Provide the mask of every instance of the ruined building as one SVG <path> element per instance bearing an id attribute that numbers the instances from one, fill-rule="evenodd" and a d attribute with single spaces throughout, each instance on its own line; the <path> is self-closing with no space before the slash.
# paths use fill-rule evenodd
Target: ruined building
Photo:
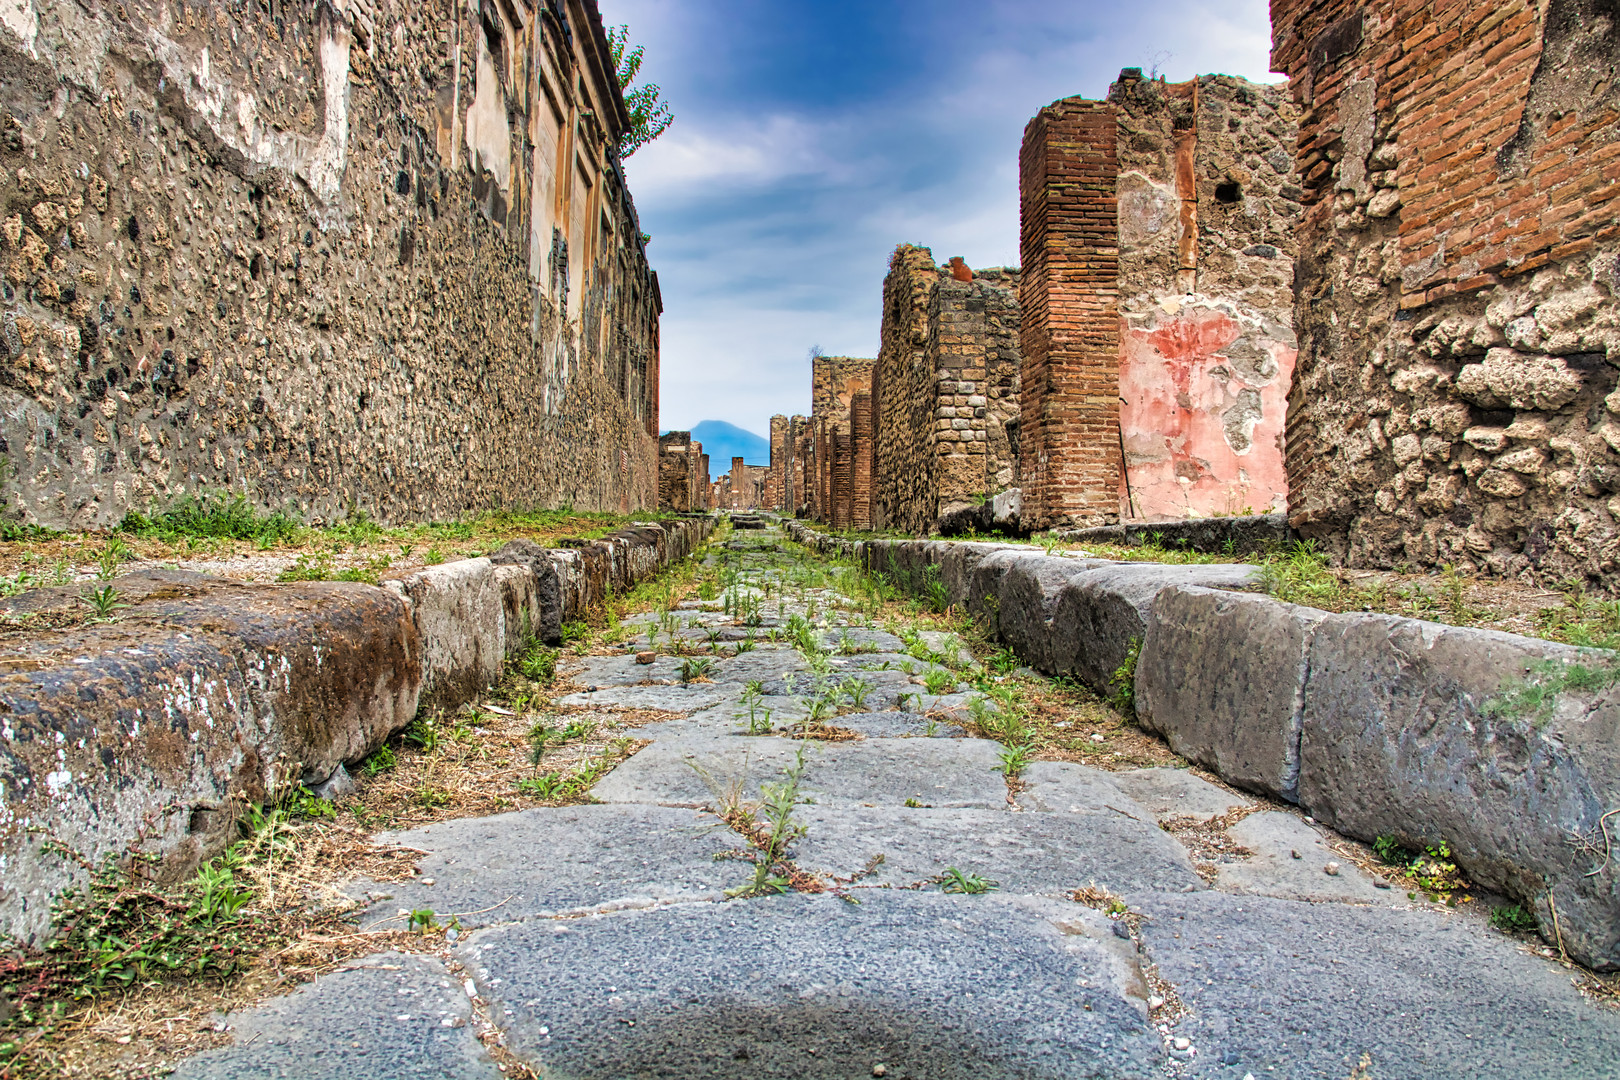
<path id="1" fill-rule="evenodd" d="M 0 100 L 5 112 L 0 151 L 0 338 L 0 446 L 10 465 L 3 487 L 7 516 L 59 527 L 106 526 L 147 503 L 215 487 L 248 492 L 255 503 L 330 519 L 357 507 L 385 520 L 449 516 L 474 507 L 560 504 L 626 511 L 657 500 L 658 285 L 614 148 L 628 121 L 594 1 L 434 6 L 383 0 L 341 0 L 294 9 L 264 5 L 24 0 L 0 15 Z"/>
<path id="2" fill-rule="evenodd" d="M 1023 521 L 1030 528 L 1283 510 L 1286 498 L 1282 442 L 1286 396 L 1295 357 L 1291 284 L 1300 195 L 1292 160 L 1297 120 L 1286 90 L 1215 74 L 1172 85 L 1126 68 L 1104 102 L 1069 97 L 1042 110 L 1026 128 L 1020 162 L 1022 209 L 1020 475 Z"/>
<path id="3" fill-rule="evenodd" d="M 661 435 L 659 441 L 659 507 L 678 512 L 700 512 L 713 508 L 713 504 L 708 455 L 703 452 L 701 442 L 692 441 L 690 431 L 672 431 Z"/>
<path id="4" fill-rule="evenodd" d="M 1614 571 L 1620 554 L 1620 400 L 1614 393 L 1620 354 L 1620 131 L 1620 32 L 1612 5 L 1588 0 L 1463 0 L 1445 5 L 1407 1 L 1273 0 L 1273 67 L 1288 74 L 1301 115 L 1297 157 L 1306 211 L 1300 238 L 1296 307 L 1300 361 L 1289 406 L 1288 471 L 1292 525 L 1353 564 L 1474 564 L 1502 573 L 1599 574 Z"/>
<path id="5" fill-rule="evenodd" d="M 987 498 L 1018 483 L 1019 343 L 1018 270 L 971 270 L 957 257 L 946 267 L 937 266 L 929 249 L 902 244 L 893 254 L 884 288 L 880 352 L 873 369 L 872 406 L 874 421 L 870 515 L 871 527 L 921 533 L 952 528 L 957 519 L 977 524 Z"/>
<path id="6" fill-rule="evenodd" d="M 746 511 L 768 507 L 765 495 L 769 470 L 767 466 L 752 466 L 745 464 L 743 457 L 732 457 L 730 470 L 714 484 L 715 497 L 714 504 L 717 508 L 738 511 Z"/>
<path id="7" fill-rule="evenodd" d="M 806 512 L 810 518 L 840 529 L 869 529 L 871 525 L 871 490 L 873 467 L 873 359 L 819 356 L 812 360 L 812 411 L 804 441 Z"/>

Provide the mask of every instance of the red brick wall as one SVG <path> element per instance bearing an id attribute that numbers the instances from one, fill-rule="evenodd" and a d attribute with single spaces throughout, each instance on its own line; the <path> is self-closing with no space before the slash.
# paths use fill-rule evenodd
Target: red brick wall
<path id="1" fill-rule="evenodd" d="M 1099 524 L 1118 521 L 1120 456 L 1118 426 L 1119 347 L 1116 123 L 1111 105 L 1071 97 L 1042 110 L 1026 127 L 1020 158 L 1022 279 L 1020 457 L 1025 525 L 1036 529 L 1065 524 Z"/>

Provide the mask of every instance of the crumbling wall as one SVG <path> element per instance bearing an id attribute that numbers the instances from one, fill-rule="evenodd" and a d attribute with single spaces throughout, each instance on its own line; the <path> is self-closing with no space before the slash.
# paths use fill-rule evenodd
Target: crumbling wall
<path id="1" fill-rule="evenodd" d="M 558 504 L 625 511 L 657 500 L 658 288 L 612 146 L 627 121 L 594 2 L 434 7 L 353 0 L 285 12 L 278 6 L 17 0 L 0 29 L 0 265 L 0 448 L 10 464 L 4 487 L 8 515 L 53 526 L 109 526 L 134 507 L 207 488 L 242 489 L 257 503 L 330 520 L 358 507 L 385 521 L 451 515 L 474 507 Z"/>
<path id="2" fill-rule="evenodd" d="M 702 452 L 702 444 L 691 439 L 688 431 L 672 431 L 661 436 L 659 442 L 659 507 L 678 512 L 696 512 L 710 509 L 710 483 L 708 475 L 708 456 Z"/>
<path id="3" fill-rule="evenodd" d="M 853 518 L 852 500 L 855 485 L 854 452 L 851 443 L 852 406 L 857 393 L 871 395 L 874 359 L 818 356 L 812 360 L 812 416 L 814 476 L 810 512 L 813 519 L 847 529 Z"/>
<path id="4" fill-rule="evenodd" d="M 1291 524 L 1353 565 L 1473 565 L 1504 574 L 1603 575 L 1620 564 L 1620 398 L 1613 397 L 1620 354 L 1620 318 L 1613 299 L 1620 288 L 1620 111 L 1620 31 L 1611 5 L 1592 0 L 1466 0 L 1455 4 L 1273 0 L 1273 67 L 1288 72 L 1302 115 L 1297 157 L 1306 206 L 1295 291 L 1300 353 L 1290 404 L 1287 451 Z"/>
<path id="5" fill-rule="evenodd" d="M 880 353 L 873 372 L 874 459 L 870 513 L 874 526 L 923 534 L 935 531 L 941 519 L 975 506 L 1016 482 L 1019 375 L 1018 270 L 1003 268 L 972 271 L 957 257 L 946 268 L 935 265 L 930 249 L 901 244 L 894 252 L 885 284 Z"/>
<path id="6" fill-rule="evenodd" d="M 1263 86 L 1225 75 L 1206 75 L 1177 85 L 1143 78 L 1137 69 L 1125 69 L 1108 94 L 1117 114 L 1120 329 L 1119 407 L 1125 466 L 1120 497 L 1123 518 L 1153 520 L 1280 511 L 1287 507 L 1283 447 L 1287 395 L 1296 351 L 1292 328 L 1294 232 L 1300 210 L 1293 156 L 1297 112 L 1284 87 Z"/>

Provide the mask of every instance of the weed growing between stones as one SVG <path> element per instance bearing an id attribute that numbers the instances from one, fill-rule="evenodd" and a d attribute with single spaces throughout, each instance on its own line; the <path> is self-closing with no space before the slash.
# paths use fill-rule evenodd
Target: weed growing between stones
<path id="1" fill-rule="evenodd" d="M 1134 703 L 1134 684 L 1136 671 L 1142 646 L 1142 639 L 1138 637 L 1129 642 L 1124 660 L 1110 675 L 1110 692 L 1108 698 L 1109 704 L 1125 717 L 1132 718 L 1136 715 Z"/>
<path id="2" fill-rule="evenodd" d="M 970 872 L 965 872 L 951 865 L 941 874 L 932 880 L 939 884 L 943 893 L 975 895 L 986 893 L 997 888 L 999 883 Z"/>
<path id="3" fill-rule="evenodd" d="M 1591 664 L 1549 659 L 1534 662 L 1525 676 L 1505 679 L 1496 694 L 1484 704 L 1482 710 L 1488 717 L 1526 721 L 1537 731 L 1550 722 L 1559 696 L 1568 693 L 1598 693 L 1620 683 L 1620 659 L 1612 655 L 1595 654 Z"/>
<path id="4" fill-rule="evenodd" d="M 1459 872 L 1448 844 L 1444 841 L 1417 851 L 1407 849 L 1396 837 L 1384 835 L 1375 838 L 1372 846 L 1374 853 L 1383 864 L 1391 869 L 1412 888 L 1407 897 L 1416 900 L 1420 892 L 1431 902 L 1455 906 L 1460 891 L 1469 888 L 1469 883 Z"/>

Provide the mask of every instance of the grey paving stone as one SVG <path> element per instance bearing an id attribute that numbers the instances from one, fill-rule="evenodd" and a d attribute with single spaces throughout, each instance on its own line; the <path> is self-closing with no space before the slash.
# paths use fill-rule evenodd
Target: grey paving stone
<path id="1" fill-rule="evenodd" d="M 1111 782 L 1153 813 L 1159 820 L 1179 816 L 1196 816 L 1206 819 L 1222 815 L 1233 809 L 1254 805 L 1254 800 L 1228 791 L 1183 769 L 1157 767 L 1108 773 Z"/>
<path id="2" fill-rule="evenodd" d="M 1289 813 L 1270 811 L 1250 815 L 1228 830 L 1228 835 L 1255 854 L 1240 861 L 1220 863 L 1217 887 L 1225 891 L 1308 901 L 1347 901 L 1388 905 L 1395 901 L 1405 901 L 1405 894 L 1376 888 L 1371 878 L 1344 857 L 1332 851 L 1319 831 Z M 1329 862 L 1338 864 L 1338 874 L 1330 875 L 1324 871 Z"/>
<path id="3" fill-rule="evenodd" d="M 373 893 L 391 896 L 373 905 L 361 922 L 367 926 L 404 910 L 432 909 L 442 921 L 455 914 L 464 927 L 583 910 L 721 899 L 725 888 L 737 885 L 736 872 L 714 862 L 714 854 L 735 846 L 737 837 L 710 815 L 698 811 L 637 804 L 537 808 L 490 817 L 457 819 L 404 832 L 381 834 L 379 843 L 404 845 L 433 853 L 419 862 L 420 874 L 413 880 L 360 886 Z"/>
<path id="4" fill-rule="evenodd" d="M 1620 1018 L 1582 997 L 1565 971 L 1458 915 L 1202 893 L 1130 895 L 1149 917 L 1141 922 L 1147 953 L 1192 1011 L 1173 1033 L 1190 1039 L 1195 1051 L 1185 1075 L 1237 1080 L 1243 1076 L 1343 1080 L 1367 1053 L 1373 1062 L 1367 1075 L 1383 1080 L 1431 1080 L 1438 1077 L 1499 1078 L 1613 1078 L 1620 1060 Z"/>
<path id="5" fill-rule="evenodd" d="M 808 830 L 793 848 L 798 866 L 816 873 L 846 878 L 862 870 L 876 855 L 884 858 L 876 873 L 859 881 L 862 886 L 906 886 L 935 876 L 952 867 L 996 881 L 1003 892 L 1062 896 L 1091 882 L 1118 892 L 1135 889 L 1189 890 L 1204 887 L 1182 846 L 1150 821 L 1139 821 L 1101 807 L 1075 814 L 1011 813 L 978 809 L 862 808 L 840 809 L 812 806 L 799 809 L 795 816 Z"/>
<path id="6" fill-rule="evenodd" d="M 171 1075 L 179 1080 L 495 1080 L 501 1076 L 467 1023 L 471 1016 L 470 1002 L 461 985 L 437 958 L 385 952 L 358 960 L 287 995 L 229 1016 L 235 1042 L 181 1061 Z"/>
<path id="7" fill-rule="evenodd" d="M 594 707 L 612 709 L 651 709 L 682 712 L 690 712 L 718 705 L 734 693 L 734 687 L 722 688 L 713 684 L 695 683 L 690 685 L 666 685 L 606 687 L 595 692 L 577 692 L 557 699 L 558 705 Z"/>
<path id="8" fill-rule="evenodd" d="M 590 656 L 582 659 L 577 670 L 570 673 L 568 677 L 582 688 L 591 686 L 608 687 L 627 686 L 660 681 L 667 684 L 678 682 L 681 657 L 661 655 L 650 664 L 644 665 L 636 662 L 634 653 L 606 656 Z"/>
<path id="9" fill-rule="evenodd" d="M 714 804 L 720 792 L 737 787 L 747 799 L 757 798 L 760 781 L 776 781 L 801 747 L 805 750 L 806 766 L 802 787 L 804 794 L 821 805 L 900 805 L 910 797 L 939 806 L 973 806 L 999 810 L 1006 807 L 1005 781 L 996 770 L 998 743 L 975 739 L 914 739 L 820 743 L 772 737 L 693 736 L 658 740 L 625 762 L 592 788 L 594 797 L 604 802 L 639 802 L 689 806 Z"/>
<path id="10" fill-rule="evenodd" d="M 822 647 L 829 652 L 836 652 L 847 644 L 859 649 L 864 653 L 904 653 L 904 645 L 900 638 L 888 632 L 854 627 L 835 627 L 824 632 L 821 636 Z M 857 659 L 862 654 L 854 654 Z"/>
<path id="11" fill-rule="evenodd" d="M 718 662 L 712 675 L 717 683 L 744 683 L 751 680 L 765 680 L 779 679 L 783 671 L 808 672 L 808 667 L 802 656 L 789 647 L 761 644 L 754 649 Z"/>
<path id="12" fill-rule="evenodd" d="M 463 954 L 500 1013 L 510 1012 L 508 1045 L 549 1078 L 792 1078 L 798 1080 L 869 1078 L 880 1063 L 889 1076 L 952 1080 L 1156 1076 L 1164 1051 L 1142 1013 L 1143 988 L 1132 951 L 1096 913 L 1075 905 L 1003 897 L 888 892 L 868 894 L 858 906 L 827 896 L 792 895 L 721 905 L 699 905 L 480 931 Z"/>
<path id="13" fill-rule="evenodd" d="M 936 720 L 931 723 L 928 718 L 907 711 L 877 711 L 841 715 L 830 723 L 858 732 L 869 738 L 923 737 L 946 738 L 960 738 L 967 734 L 966 729 L 956 724 Z"/>
<path id="14" fill-rule="evenodd" d="M 1041 812 L 1078 813 L 1107 808 L 1146 824 L 1155 822 L 1154 815 L 1114 783 L 1118 773 L 1112 773 L 1071 762 L 1036 762 L 1026 767 L 1020 777 L 1022 786 L 1016 800 L 1022 809 Z"/>

